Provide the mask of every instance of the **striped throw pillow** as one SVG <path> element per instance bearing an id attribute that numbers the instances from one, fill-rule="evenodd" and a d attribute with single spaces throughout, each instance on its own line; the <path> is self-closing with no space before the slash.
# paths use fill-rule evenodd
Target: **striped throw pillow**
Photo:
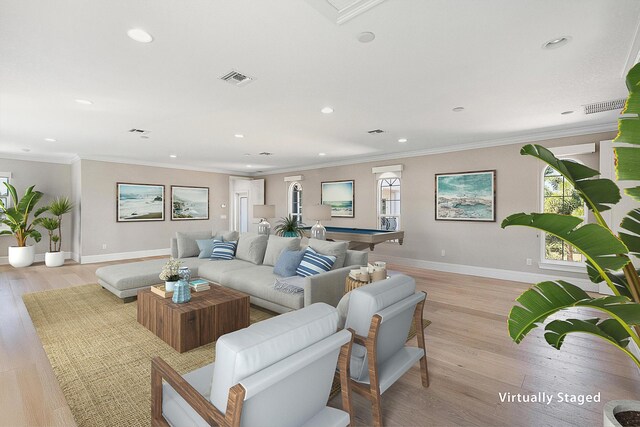
<path id="1" fill-rule="evenodd" d="M 230 242 L 214 241 L 211 257 L 212 260 L 230 260 L 234 259 L 236 248 L 237 241 Z"/>
<path id="2" fill-rule="evenodd" d="M 305 277 L 314 275 L 329 271 L 330 271 L 336 260 L 336 256 L 324 255 L 320 254 L 308 246 L 304 255 L 296 271 L 296 275 Z"/>

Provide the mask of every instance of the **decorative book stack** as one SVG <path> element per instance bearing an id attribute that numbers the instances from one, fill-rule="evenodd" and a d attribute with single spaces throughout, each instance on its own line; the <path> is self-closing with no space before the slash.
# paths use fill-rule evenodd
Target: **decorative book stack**
<path id="1" fill-rule="evenodd" d="M 208 290 L 210 289 L 210 285 L 208 281 L 203 279 L 196 279 L 189 282 L 190 287 L 193 291 L 198 292 Z"/>

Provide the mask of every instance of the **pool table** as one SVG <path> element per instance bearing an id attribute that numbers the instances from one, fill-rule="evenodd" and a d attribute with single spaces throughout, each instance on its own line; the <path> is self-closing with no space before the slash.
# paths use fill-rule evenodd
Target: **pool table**
<path id="1" fill-rule="evenodd" d="M 342 240 L 349 241 L 348 249 L 361 250 L 368 248 L 373 251 L 376 244 L 387 241 L 397 239 L 400 245 L 403 245 L 404 231 L 394 231 L 375 229 L 340 227 L 325 226 L 326 230 L 326 236 L 327 240 Z M 310 238 L 310 231 L 311 227 L 303 227 L 302 229 L 306 236 Z"/>

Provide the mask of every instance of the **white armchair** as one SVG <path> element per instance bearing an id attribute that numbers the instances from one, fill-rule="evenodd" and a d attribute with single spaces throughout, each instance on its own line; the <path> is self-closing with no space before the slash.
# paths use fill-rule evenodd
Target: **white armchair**
<path id="1" fill-rule="evenodd" d="M 423 322 L 423 309 L 426 293 L 415 291 L 415 279 L 405 275 L 399 275 L 358 288 L 351 292 L 345 327 L 355 331 L 354 343 L 351 356 L 350 376 L 353 390 L 367 397 L 371 401 L 374 425 L 382 426 L 382 418 L 381 395 L 416 363 L 420 361 L 421 380 L 424 388 L 429 386 Z M 418 347 L 406 346 L 407 337 L 412 321 L 416 327 Z"/>
<path id="2" fill-rule="evenodd" d="M 347 330 L 337 331 L 338 315 L 336 309 L 326 304 L 318 303 L 294 312 L 283 314 L 221 337 L 216 344 L 216 362 L 181 376 L 159 357 L 152 361 L 152 426 L 190 427 L 215 425 L 224 426 L 268 426 L 287 427 L 346 426 L 350 424 L 348 367 L 353 333 Z M 344 411 L 326 406 L 338 358 L 342 376 Z"/>

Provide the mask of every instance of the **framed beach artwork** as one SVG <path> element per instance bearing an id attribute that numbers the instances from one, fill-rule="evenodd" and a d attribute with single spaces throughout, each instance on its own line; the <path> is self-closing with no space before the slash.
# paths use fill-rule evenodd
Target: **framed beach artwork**
<path id="1" fill-rule="evenodd" d="M 171 186 L 171 220 L 209 220 L 209 187 L 203 187 Z"/>
<path id="2" fill-rule="evenodd" d="M 117 222 L 154 221 L 164 221 L 164 197 L 165 185 L 122 183 L 117 183 Z"/>
<path id="3" fill-rule="evenodd" d="M 326 204 L 331 206 L 331 217 L 339 217 L 354 218 L 354 180 L 347 180 L 345 181 L 341 181 L 321 182 L 321 204 Z"/>
<path id="4" fill-rule="evenodd" d="M 496 170 L 478 171 L 435 175 L 435 220 L 478 221 L 492 222 L 496 221 Z"/>

